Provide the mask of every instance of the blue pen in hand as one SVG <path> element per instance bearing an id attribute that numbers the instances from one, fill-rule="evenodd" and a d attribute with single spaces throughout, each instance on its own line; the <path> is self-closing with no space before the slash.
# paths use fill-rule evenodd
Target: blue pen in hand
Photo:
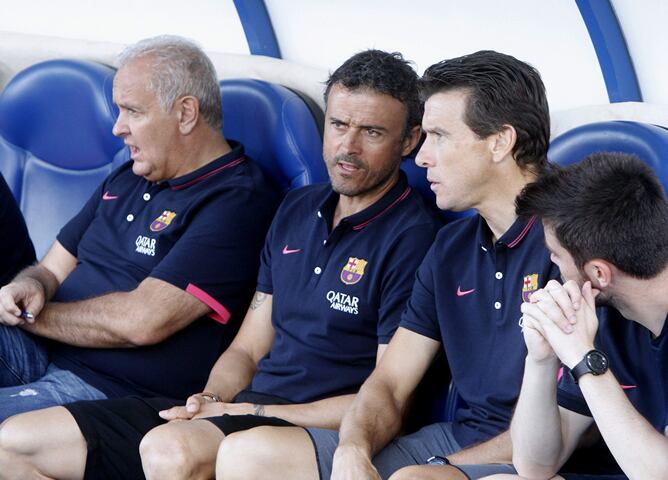
<path id="1" fill-rule="evenodd" d="M 29 321 L 34 319 L 34 318 L 33 314 L 27 311 L 21 311 L 21 312 L 20 316 L 26 320 Z"/>

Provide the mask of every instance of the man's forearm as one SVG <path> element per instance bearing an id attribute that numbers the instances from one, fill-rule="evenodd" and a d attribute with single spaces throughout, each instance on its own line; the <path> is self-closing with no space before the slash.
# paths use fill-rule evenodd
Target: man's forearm
<path id="1" fill-rule="evenodd" d="M 304 427 L 335 429 L 339 428 L 344 414 L 356 396 L 353 394 L 348 394 L 329 398 L 309 403 L 285 405 L 268 405 L 264 407 L 264 415 L 278 417 L 295 424 Z"/>
<path id="2" fill-rule="evenodd" d="M 557 378 L 559 362 L 556 358 L 545 363 L 537 364 L 527 356 L 525 364 L 525 371 L 521 391 L 514 416 L 511 424 L 512 450 L 513 462 L 520 475 L 545 475 L 550 476 L 555 473 L 561 453 L 562 441 L 560 417 L 556 398 Z"/>
<path id="3" fill-rule="evenodd" d="M 653 478 L 660 479 L 668 478 L 668 438 L 659 432 L 634 408 L 612 373 L 609 371 L 601 376 L 583 375 L 579 381 L 581 390 L 602 436 L 618 464 L 629 478 Z"/>
<path id="4" fill-rule="evenodd" d="M 21 325 L 24 329 L 40 336 L 77 346 L 105 348 L 120 347 L 132 347 L 137 345 L 133 338 L 131 325 L 137 325 L 137 312 L 133 312 L 128 292 L 119 292 L 76 302 L 60 303 L 47 303 L 42 310 L 34 323 Z"/>
<path id="5" fill-rule="evenodd" d="M 210 372 L 208 380 L 203 390 L 212 393 L 218 396 L 224 402 L 231 402 L 234 396 L 249 385 L 256 371 L 256 364 L 248 354 L 241 350 L 235 348 L 234 342 L 219 358 Z"/>
<path id="6" fill-rule="evenodd" d="M 461 450 L 452 454 L 448 455 L 448 459 L 451 463 L 460 465 L 473 464 L 508 464 L 512 462 L 512 444 L 509 430 L 481 443 Z"/>
<path id="7" fill-rule="evenodd" d="M 22 271 L 14 278 L 13 282 L 23 281 L 21 280 L 35 281 L 40 285 L 44 292 L 45 301 L 48 301 L 52 298 L 59 286 L 59 282 L 55 275 L 47 268 L 39 264 L 27 268 Z"/>
<path id="8" fill-rule="evenodd" d="M 374 380 L 372 375 L 365 383 L 341 421 L 339 447 L 351 446 L 365 452 L 370 458 L 390 441 L 399 431 L 401 427 L 402 411 L 404 405 L 399 405 L 387 386 Z"/>

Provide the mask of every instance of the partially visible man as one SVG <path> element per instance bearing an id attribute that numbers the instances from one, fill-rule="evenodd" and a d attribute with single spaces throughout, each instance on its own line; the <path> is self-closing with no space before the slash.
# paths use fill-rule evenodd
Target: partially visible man
<path id="1" fill-rule="evenodd" d="M 394 333 L 410 293 L 412 279 L 439 226 L 439 220 L 410 186 L 400 168 L 401 158 L 413 150 L 419 138 L 421 106 L 417 92 L 417 74 L 401 56 L 372 49 L 352 56 L 329 77 L 326 92 L 326 118 L 323 152 L 331 183 L 306 187 L 289 193 L 274 219 L 263 250 L 256 293 L 238 335 L 213 368 L 204 392 L 191 395 L 185 406 L 170 399 L 126 399 L 78 403 L 11 418 L 0 431 L 0 466 L 1 471 L 35 472 L 58 478 L 138 478 L 144 473 L 148 478 L 213 478 L 218 445 L 227 434 L 263 425 L 337 427 L 345 410 Z M 281 471 L 282 478 L 294 478 L 290 471 Z M 296 450 L 289 454 L 299 459 L 303 452 Z"/>
<path id="2" fill-rule="evenodd" d="M 220 92 L 213 64 L 197 46 L 179 37 L 157 37 L 131 46 L 120 56 L 120 67 L 114 79 L 113 98 L 121 111 L 112 132 L 126 141 L 132 159 L 108 176 L 77 215 L 60 232 L 51 249 L 40 263 L 23 271 L 0 291 L 0 354 L 0 420 L 17 413 L 79 400 L 142 394 L 183 398 L 204 385 L 208 371 L 232 338 L 242 314 L 251 299 L 262 241 L 278 202 L 257 166 L 244 155 L 243 146 L 223 139 Z"/>
<path id="3" fill-rule="evenodd" d="M 0 230 L 2 234 L 0 238 L 0 287 L 8 283 L 19 271 L 35 262 L 35 252 L 25 222 L 13 195 L 3 176 L 0 173 Z"/>
<path id="4" fill-rule="evenodd" d="M 446 61 L 428 67 L 421 81 L 425 110 L 422 125 L 426 137 L 415 162 L 425 168 L 439 208 L 459 211 L 475 207 L 479 215 L 444 226 L 419 269 L 410 301 L 399 328 L 371 377 L 367 380 L 342 421 L 340 444 L 334 456 L 338 435 L 332 430 L 256 430 L 224 440 L 218 462 L 218 475 L 226 479 L 279 478 L 284 470 L 290 472 L 289 478 L 357 479 L 386 478 L 402 466 L 423 464 L 433 455 L 456 463 L 509 461 L 511 445 L 507 435 L 484 442 L 507 429 L 520 386 L 522 364 L 526 354 L 521 335 L 519 308 L 523 298 L 559 274 L 543 244 L 543 232 L 539 221 L 515 217 L 514 200 L 518 193 L 544 170 L 549 139 L 549 114 L 542 81 L 536 69 L 508 55 L 486 50 Z M 389 444 L 372 462 L 372 457 L 397 435 L 411 396 L 442 344 L 451 368 L 453 380 L 468 407 L 458 410 L 456 422 L 431 425 Z M 399 474 L 411 479 L 420 472 L 412 470 Z M 450 474 L 464 478 L 458 470 L 450 469 Z"/>
<path id="5" fill-rule="evenodd" d="M 666 321 L 668 314 L 668 204 L 662 187 L 652 170 L 637 157 L 616 153 L 593 154 L 580 163 L 551 173 L 528 187 L 518 200 L 518 214 L 540 216 L 545 226 L 545 240 L 566 281 L 563 285 L 555 281 L 532 295 L 531 302 L 523 304 L 524 336 L 528 349 L 522 389 L 512 424 L 513 462 L 522 478 L 552 478 L 574 450 L 585 433 L 595 424 L 624 474 L 632 479 L 666 479 L 668 474 L 668 349 Z M 595 303 L 605 304 L 619 311 L 601 317 L 600 326 Z M 562 364 L 567 368 L 558 385 L 555 379 Z M 619 474 L 586 478 L 627 478 Z"/>

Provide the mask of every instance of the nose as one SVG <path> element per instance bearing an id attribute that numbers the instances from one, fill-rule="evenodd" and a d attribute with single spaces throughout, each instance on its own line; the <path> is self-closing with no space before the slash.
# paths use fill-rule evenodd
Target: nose
<path id="1" fill-rule="evenodd" d="M 427 168 L 433 166 L 433 162 L 432 157 L 428 143 L 429 141 L 426 139 L 416 155 L 415 160 L 416 165 L 423 168 Z"/>
<path id="2" fill-rule="evenodd" d="M 341 144 L 342 148 L 346 154 L 359 154 L 361 149 L 360 134 L 358 130 L 354 128 L 349 128 L 343 136 Z"/>
<path id="3" fill-rule="evenodd" d="M 112 134 L 119 137 L 123 138 L 129 134 L 129 128 L 128 128 L 124 113 L 120 112 L 112 128 Z"/>

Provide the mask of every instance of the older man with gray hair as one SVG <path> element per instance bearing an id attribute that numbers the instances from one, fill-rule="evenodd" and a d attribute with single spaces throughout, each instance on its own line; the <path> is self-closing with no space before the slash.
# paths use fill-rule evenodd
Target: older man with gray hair
<path id="1" fill-rule="evenodd" d="M 132 159 L 111 173 L 96 190 L 79 213 L 62 228 L 49 252 L 37 265 L 21 271 L 13 281 L 0 290 L 0 420 L 17 413 L 81 400 L 141 395 L 183 398 L 204 386 L 210 368 L 229 343 L 252 296 L 262 244 L 278 200 L 257 166 L 244 155 L 243 146 L 223 138 L 220 91 L 214 66 L 198 46 L 180 37 L 165 36 L 141 41 L 122 52 L 113 86 L 113 98 L 120 111 L 112 132 L 124 140 Z"/>

